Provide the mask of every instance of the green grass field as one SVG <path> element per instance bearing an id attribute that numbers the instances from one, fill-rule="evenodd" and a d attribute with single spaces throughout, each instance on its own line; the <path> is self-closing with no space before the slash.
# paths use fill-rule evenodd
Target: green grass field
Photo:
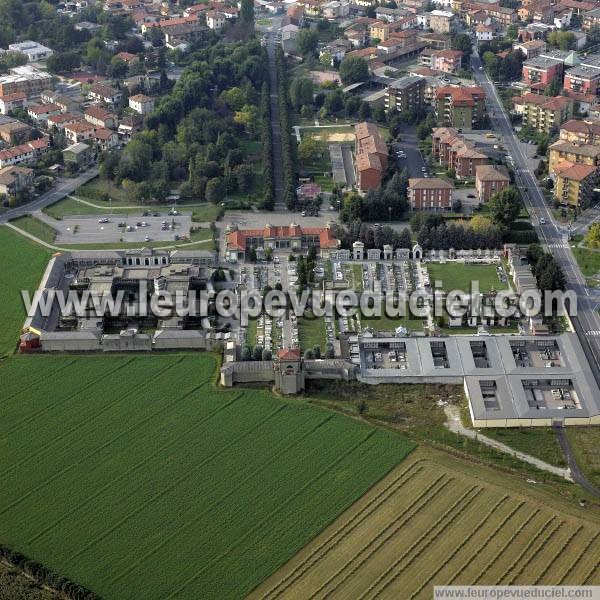
<path id="1" fill-rule="evenodd" d="M 388 317 L 385 312 L 385 305 L 382 305 L 381 316 L 361 316 L 362 328 L 369 327 L 377 331 L 394 331 L 397 327 L 402 326 L 406 328 L 410 331 L 423 331 L 424 322 L 423 319 L 409 315 L 402 317 Z"/>
<path id="2" fill-rule="evenodd" d="M 324 354 L 326 347 L 326 333 L 325 320 L 322 318 L 316 318 L 300 317 L 298 320 L 298 333 L 301 350 L 304 351 L 311 349 L 315 346 L 320 346 L 322 353 Z"/>
<path id="3" fill-rule="evenodd" d="M 11 223 L 17 227 L 31 234 L 45 242 L 53 245 L 56 235 L 56 231 L 49 225 L 30 215 L 26 215 L 12 220 Z"/>
<path id="4" fill-rule="evenodd" d="M 0 257 L 0 270 L 5 283 L 0 286 L 0 355 L 13 351 L 16 347 L 18 339 L 18 334 L 25 319 L 25 312 L 20 294 L 21 289 L 33 291 L 39 283 L 46 264 L 50 256 L 50 251 L 26 239 L 4 226 L 0 226 L 0 246 L 2 250 Z"/>
<path id="5" fill-rule="evenodd" d="M 264 391 L 238 389 L 221 392 L 212 386 L 216 364 L 210 354 L 145 356 L 43 357 L 13 357 L 0 366 L 3 383 L 3 400 L 0 406 L 0 436 L 4 446 L 0 459 L 0 541 L 108 598 L 241 598 L 278 568 L 408 454 L 413 444 L 396 435 L 296 401 L 284 402 Z"/>
<path id="6" fill-rule="evenodd" d="M 600 252 L 580 247 L 574 247 L 572 250 L 574 255 L 583 274 L 587 277 L 591 277 L 597 274 L 600 270 Z"/>
<path id="7" fill-rule="evenodd" d="M 443 287 L 446 291 L 457 290 L 468 292 L 471 288 L 471 281 L 479 281 L 479 290 L 484 293 L 494 289 L 503 289 L 508 284 L 502 284 L 497 274 L 495 265 L 469 265 L 461 263 L 447 263 L 443 264 L 437 263 L 430 263 L 427 265 L 432 287 L 438 279 L 442 281 Z"/>

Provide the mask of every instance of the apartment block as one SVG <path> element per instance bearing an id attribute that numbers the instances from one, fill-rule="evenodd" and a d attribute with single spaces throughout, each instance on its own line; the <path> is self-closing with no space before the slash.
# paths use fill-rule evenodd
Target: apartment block
<path id="1" fill-rule="evenodd" d="M 387 110 L 394 109 L 399 112 L 420 110 L 423 106 L 424 102 L 424 94 L 426 82 L 424 78 L 417 76 L 405 76 L 393 82 L 385 91 L 385 105 Z"/>
<path id="2" fill-rule="evenodd" d="M 506 167 L 499 165 L 481 165 L 476 167 L 475 184 L 477 192 L 477 196 L 480 203 L 485 203 L 489 201 L 492 196 L 506 188 L 510 185 L 510 178 Z"/>
<path id="3" fill-rule="evenodd" d="M 575 164 L 581 164 L 595 167 L 600 166 L 600 146 L 589 144 L 582 144 L 570 142 L 562 139 L 559 139 L 549 147 L 549 171 L 550 175 L 554 174 L 558 164 L 565 161 L 571 162 Z"/>
<path id="4" fill-rule="evenodd" d="M 554 197 L 563 205 L 583 209 L 590 206 L 593 195 L 593 191 L 598 179 L 598 168 L 590 165 L 575 164 L 569 161 L 563 161 L 555 166 L 555 174 Z"/>
<path id="5" fill-rule="evenodd" d="M 437 178 L 409 178 L 408 198 L 412 211 L 431 211 L 433 212 L 450 210 L 452 205 L 452 194 L 454 186 L 451 182 Z"/>
<path id="6" fill-rule="evenodd" d="M 478 128 L 481 124 L 485 111 L 485 93 L 481 87 L 475 86 L 446 86 L 438 89 L 436 93 L 436 114 L 438 125 L 453 127 L 467 131 Z"/>
<path id="7" fill-rule="evenodd" d="M 513 102 L 516 113 L 522 115 L 523 125 L 531 126 L 541 132 L 548 133 L 554 128 L 558 128 L 563 123 L 572 118 L 574 109 L 574 101 L 570 98 L 562 96 L 550 97 L 542 96 L 537 94 L 529 93 L 521 97 L 514 97 Z"/>

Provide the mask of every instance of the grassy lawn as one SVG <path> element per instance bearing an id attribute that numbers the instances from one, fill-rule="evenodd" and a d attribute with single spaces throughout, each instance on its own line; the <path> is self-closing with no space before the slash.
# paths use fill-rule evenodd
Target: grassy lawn
<path id="1" fill-rule="evenodd" d="M 108 194 L 112 200 L 112 206 L 127 205 L 134 205 L 135 203 L 120 186 L 115 185 L 112 181 L 98 176 L 77 189 L 72 195 L 86 199 L 98 204 L 105 203 L 108 207 L 109 203 L 103 200 L 104 195 Z"/>
<path id="2" fill-rule="evenodd" d="M 368 327 L 372 328 L 377 331 L 394 331 L 397 327 L 402 326 L 411 331 L 423 331 L 424 323 L 423 319 L 409 315 L 402 317 L 393 318 L 386 315 L 385 312 L 385 305 L 382 305 L 381 315 L 380 317 L 374 316 L 368 317 L 360 315 L 361 323 L 363 328 Z"/>
<path id="3" fill-rule="evenodd" d="M 600 271 L 600 253 L 586 248 L 574 247 L 572 249 L 573 253 L 584 276 L 591 277 Z"/>
<path id="4" fill-rule="evenodd" d="M 461 263 L 448 263 L 443 264 L 437 263 L 430 263 L 427 265 L 432 288 L 437 280 L 442 281 L 443 289 L 449 291 L 454 289 L 468 292 L 471 288 L 471 282 L 476 280 L 479 284 L 479 290 L 483 293 L 491 291 L 493 289 L 502 289 L 506 284 L 501 284 L 497 274 L 496 265 L 469 265 Z"/>
<path id="5" fill-rule="evenodd" d="M 53 244 L 56 236 L 56 232 L 52 227 L 30 215 L 20 217 L 11 221 L 11 224 L 35 236 L 45 242 Z"/>
<path id="6" fill-rule="evenodd" d="M 352 271 L 353 275 L 354 283 L 353 287 L 355 291 L 360 292 L 364 290 L 363 279 L 362 275 L 363 271 L 361 264 L 352 264 Z"/>
<path id="7" fill-rule="evenodd" d="M 194 242 L 210 240 L 212 239 L 212 231 L 208 228 L 196 228 L 191 232 L 190 237 L 191 241 Z"/>
<path id="8" fill-rule="evenodd" d="M 303 352 L 316 346 L 320 346 L 322 352 L 324 353 L 326 346 L 326 333 L 325 322 L 323 318 L 298 317 L 298 330 L 300 346 Z"/>
<path id="9" fill-rule="evenodd" d="M 564 429 L 575 454 L 576 460 L 588 478 L 596 487 L 600 488 L 600 428 L 596 427 L 568 427 Z"/>
<path id="10" fill-rule="evenodd" d="M 19 291 L 23 289 L 32 292 L 38 285 L 47 262 L 50 257 L 50 251 L 18 234 L 4 226 L 0 226 L 0 245 L 3 249 L 0 258 L 1 273 L 5 283 L 0 288 L 0 355 L 13 351 L 17 345 L 19 332 L 25 319 L 25 312 Z"/>
<path id="11" fill-rule="evenodd" d="M 541 471 L 530 465 L 478 442 L 451 432 L 444 426 L 447 417 L 439 403 L 440 399 L 460 406 L 466 403 L 462 386 L 427 384 L 381 384 L 374 386 L 354 381 L 350 382 L 315 380 L 309 380 L 306 394 L 310 402 L 329 407 L 391 428 L 420 444 L 445 449 L 471 459 L 498 466 L 504 470 L 535 474 L 536 481 L 548 483 L 554 492 L 571 499 L 585 495 L 581 489 L 549 473 Z"/>
<path id="12" fill-rule="evenodd" d="M 566 462 L 560 446 L 552 429 L 550 428 L 532 427 L 534 428 L 486 428 L 480 431 L 485 435 L 509 446 L 514 449 L 534 456 L 550 464 L 561 467 L 566 467 Z"/>

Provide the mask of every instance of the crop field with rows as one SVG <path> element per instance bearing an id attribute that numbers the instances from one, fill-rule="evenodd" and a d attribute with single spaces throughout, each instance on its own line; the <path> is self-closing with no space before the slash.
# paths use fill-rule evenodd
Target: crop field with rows
<path id="1" fill-rule="evenodd" d="M 399 463 L 414 446 L 402 437 L 315 407 L 280 400 L 266 391 L 245 389 L 222 391 L 214 388 L 215 363 L 211 354 L 161 354 L 149 356 L 24 356 L 7 358 L 0 366 L 3 389 L 0 410 L 0 542 L 108 598 L 240 598 L 273 573 Z"/>
<path id="2" fill-rule="evenodd" d="M 353 598 L 357 599 L 388 598 L 432 598 L 432 585 L 600 584 L 600 523 L 586 519 L 586 513 L 542 498 L 520 494 L 521 481 L 513 485 L 506 479 L 494 481 L 487 471 L 448 457 L 438 461 L 438 452 L 418 450 L 304 549 L 282 569 L 258 587 L 251 597 L 264 599 L 287 598 Z"/>

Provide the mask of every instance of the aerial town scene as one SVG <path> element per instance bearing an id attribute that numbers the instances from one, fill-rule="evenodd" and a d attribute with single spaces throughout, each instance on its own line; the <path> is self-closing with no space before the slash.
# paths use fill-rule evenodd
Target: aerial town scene
<path id="1" fill-rule="evenodd" d="M 0 600 L 64 600 L 261 599 L 600 598 L 600 0 L 0 0 Z"/>

